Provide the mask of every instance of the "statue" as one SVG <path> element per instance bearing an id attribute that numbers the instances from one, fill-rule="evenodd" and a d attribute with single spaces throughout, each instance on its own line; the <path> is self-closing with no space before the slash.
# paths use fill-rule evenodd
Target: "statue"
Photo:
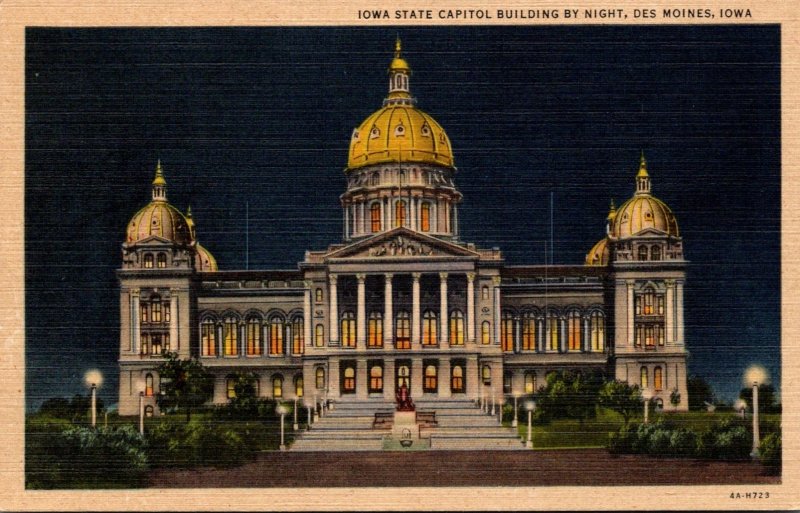
<path id="1" fill-rule="evenodd" d="M 398 411 L 415 411 L 415 407 L 409 395 L 408 389 L 405 383 L 403 383 L 396 393 L 396 400 L 397 404 L 396 409 Z"/>

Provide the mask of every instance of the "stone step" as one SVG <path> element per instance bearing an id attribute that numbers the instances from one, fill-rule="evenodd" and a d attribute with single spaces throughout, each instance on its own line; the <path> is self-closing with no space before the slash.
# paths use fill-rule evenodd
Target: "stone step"
<path id="1" fill-rule="evenodd" d="M 517 438 L 475 438 L 453 437 L 432 437 L 430 441 L 430 450 L 525 450 L 524 444 Z"/>

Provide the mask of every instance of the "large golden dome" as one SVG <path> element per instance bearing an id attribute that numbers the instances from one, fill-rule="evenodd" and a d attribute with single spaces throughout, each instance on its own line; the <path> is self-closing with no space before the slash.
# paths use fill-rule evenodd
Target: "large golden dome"
<path id="1" fill-rule="evenodd" d="M 390 162 L 411 162 L 455 167 L 449 138 L 442 127 L 428 114 L 416 108 L 409 90 L 409 77 L 412 71 L 402 56 L 399 38 L 395 48 L 395 54 L 388 70 L 390 78 L 389 93 L 382 108 L 370 115 L 352 133 L 348 158 L 348 168 L 353 169 L 369 165 Z"/>
<path id="2" fill-rule="evenodd" d="M 639 171 L 636 177 L 637 189 L 635 195 L 618 208 L 610 227 L 610 236 L 615 239 L 619 239 L 637 235 L 643 231 L 650 229 L 658 231 L 669 236 L 679 237 L 679 231 L 676 219 L 670 208 L 663 202 L 652 195 L 650 189 L 650 180 L 644 156 L 642 154 Z"/>
<path id="3" fill-rule="evenodd" d="M 153 198 L 151 202 L 135 214 L 128 223 L 126 237 L 127 244 L 132 244 L 150 237 L 155 236 L 183 245 L 190 245 L 193 240 L 189 222 L 179 210 L 166 201 L 166 184 L 159 161 L 156 171 L 156 176 L 153 182 Z"/>
<path id="4" fill-rule="evenodd" d="M 584 263 L 589 266 L 606 266 L 609 261 L 610 251 L 608 245 L 608 238 L 603 238 L 594 245 L 587 255 Z"/>
<path id="5" fill-rule="evenodd" d="M 210 252 L 203 246 L 198 243 L 196 246 L 195 263 L 195 269 L 199 272 L 216 272 L 218 268 L 216 260 Z"/>

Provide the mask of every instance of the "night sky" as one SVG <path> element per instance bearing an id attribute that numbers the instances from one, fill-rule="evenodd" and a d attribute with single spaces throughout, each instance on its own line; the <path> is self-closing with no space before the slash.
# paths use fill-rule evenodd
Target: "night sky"
<path id="1" fill-rule="evenodd" d="M 411 88 L 420 108 L 435 117 L 451 137 L 458 169 L 457 185 L 464 195 L 460 215 L 462 239 L 485 247 L 500 246 L 508 264 L 542 264 L 549 231 L 549 198 L 553 193 L 554 263 L 577 264 L 602 236 L 610 198 L 620 203 L 632 195 L 640 150 L 645 150 L 655 195 L 670 205 L 677 217 L 689 262 L 686 290 L 686 341 L 690 352 L 689 371 L 707 378 L 723 400 L 736 397 L 744 369 L 753 361 L 764 365 L 780 385 L 780 33 L 779 26 L 531 26 L 501 27 L 28 29 L 26 44 L 26 386 L 28 410 L 46 398 L 83 392 L 82 375 L 88 368 L 99 367 L 107 378 L 100 392 L 107 403 L 116 403 L 119 327 L 117 270 L 127 220 L 148 201 L 156 160 L 161 159 L 168 182 L 168 199 L 183 211 L 191 204 L 200 242 L 216 256 L 221 270 L 249 269 L 296 268 L 306 249 L 320 249 L 341 240 L 342 218 L 338 197 L 345 189 L 344 170 L 351 130 L 379 106 L 387 91 L 386 71 L 398 33 L 412 71 Z M 249 255 L 246 259 L 245 227 L 249 224 Z"/>

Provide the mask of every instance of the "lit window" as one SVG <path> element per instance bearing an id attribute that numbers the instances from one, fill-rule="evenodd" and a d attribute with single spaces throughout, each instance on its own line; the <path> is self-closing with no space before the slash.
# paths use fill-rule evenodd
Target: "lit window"
<path id="1" fill-rule="evenodd" d="M 343 393 L 355 393 L 356 384 L 355 369 L 353 366 L 346 366 L 343 370 L 343 384 L 342 382 Z"/>
<path id="2" fill-rule="evenodd" d="M 228 317 L 224 319 L 223 330 L 223 356 L 236 356 L 238 353 L 238 323 L 236 319 L 232 317 Z"/>
<path id="3" fill-rule="evenodd" d="M 149 253 L 144 255 L 144 267 L 147 268 L 153 268 L 154 266 L 154 258 L 152 254 Z"/>
<path id="4" fill-rule="evenodd" d="M 166 268 L 167 264 L 167 258 L 165 254 L 160 252 L 157 256 L 156 265 L 157 263 L 157 268 Z"/>
<path id="5" fill-rule="evenodd" d="M 421 207 L 420 220 L 420 227 L 421 231 L 426 232 L 430 231 L 430 203 L 422 203 Z"/>
<path id="6" fill-rule="evenodd" d="M 226 395 L 228 399 L 234 399 L 236 396 L 235 388 L 236 380 L 234 377 L 230 376 L 226 378 Z"/>
<path id="7" fill-rule="evenodd" d="M 513 375 L 510 371 L 505 371 L 503 377 L 503 394 L 512 394 Z"/>
<path id="8" fill-rule="evenodd" d="M 156 296 L 151 303 L 151 322 L 158 323 L 162 322 L 162 306 L 160 298 Z"/>
<path id="9" fill-rule="evenodd" d="M 646 367 L 641 367 L 640 374 L 640 388 L 645 390 L 648 386 L 648 371 Z"/>
<path id="10" fill-rule="evenodd" d="M 551 316 L 547 318 L 549 330 L 549 342 L 548 351 L 559 351 L 560 343 L 560 329 L 559 331 L 560 324 L 559 319 L 555 316 Z"/>
<path id="11" fill-rule="evenodd" d="M 292 329 L 292 355 L 300 355 L 304 353 L 304 321 L 302 317 L 294 317 L 291 327 Z"/>
<path id="12" fill-rule="evenodd" d="M 450 315 L 450 325 L 449 340 L 450 344 L 460 346 L 464 344 L 464 318 L 463 313 L 459 310 L 453 310 Z"/>
<path id="13" fill-rule="evenodd" d="M 532 394 L 536 392 L 536 374 L 533 372 L 527 372 L 525 375 L 524 388 L 525 386 L 525 394 Z"/>
<path id="14" fill-rule="evenodd" d="M 481 343 L 485 345 L 490 344 L 490 325 L 489 321 L 483 321 L 481 325 Z"/>
<path id="15" fill-rule="evenodd" d="M 302 375 L 297 375 L 294 379 L 295 392 L 295 396 L 299 398 L 303 397 L 304 393 L 304 381 Z"/>
<path id="16" fill-rule="evenodd" d="M 657 245 L 653 245 L 651 249 L 651 259 L 654 260 L 661 260 L 662 256 L 661 255 L 661 247 Z"/>
<path id="17" fill-rule="evenodd" d="M 605 321 L 604 316 L 600 311 L 595 311 L 591 314 L 590 321 L 590 327 L 591 347 L 593 352 L 603 352 L 605 349 Z"/>
<path id="18" fill-rule="evenodd" d="M 273 394 L 273 398 L 283 398 L 283 378 L 281 375 L 277 375 L 272 378 Z"/>
<path id="19" fill-rule="evenodd" d="M 465 393 L 464 380 L 464 367 L 459 364 L 454 364 L 451 368 L 451 392 L 456 393 Z"/>
<path id="20" fill-rule="evenodd" d="M 209 319 L 206 320 L 201 323 L 201 356 L 216 356 L 217 352 L 216 333 L 215 325 L 213 321 Z"/>
<path id="21" fill-rule="evenodd" d="M 341 327 L 341 342 L 343 347 L 355 347 L 356 343 L 356 331 L 355 316 L 353 312 L 348 311 L 342 314 Z"/>
<path id="22" fill-rule="evenodd" d="M 151 334 L 151 342 L 150 355 L 158 355 L 162 354 L 163 349 L 162 344 L 162 334 Z"/>
<path id="23" fill-rule="evenodd" d="M 171 310 L 169 301 L 162 304 L 163 310 L 163 319 L 165 323 L 169 323 L 171 320 Z"/>
<path id="24" fill-rule="evenodd" d="M 437 345 L 437 317 L 435 312 L 431 310 L 426 310 L 423 315 L 423 336 L 422 345 Z"/>
<path id="25" fill-rule="evenodd" d="M 317 367 L 315 373 L 315 385 L 316 389 L 320 390 L 325 389 L 325 369 L 322 367 Z"/>
<path id="26" fill-rule="evenodd" d="M 322 288 L 317 288 L 315 291 L 315 302 L 320 304 L 323 300 L 323 292 Z"/>
<path id="27" fill-rule="evenodd" d="M 262 354 L 261 331 L 261 323 L 259 318 L 251 317 L 248 321 L 247 325 L 246 340 L 246 354 L 249 356 L 258 356 Z"/>
<path id="28" fill-rule="evenodd" d="M 268 354 L 275 356 L 284 354 L 284 345 L 283 341 L 284 331 L 284 323 L 282 318 L 278 316 L 273 316 L 270 321 L 270 353 Z"/>
<path id="29" fill-rule="evenodd" d="M 149 304 L 150 303 L 142 301 L 144 302 L 140 302 L 140 311 L 141 323 L 145 323 L 149 322 Z"/>
<path id="30" fill-rule="evenodd" d="M 501 347 L 504 352 L 512 352 L 514 349 L 514 320 L 512 314 L 506 311 L 502 313 L 501 326 Z"/>
<path id="31" fill-rule="evenodd" d="M 522 324 L 522 349 L 525 351 L 534 351 L 536 348 L 536 320 L 532 312 L 527 312 L 523 315 Z"/>
<path id="32" fill-rule="evenodd" d="M 376 202 L 372 204 L 370 208 L 371 230 L 372 233 L 376 233 L 381 231 L 381 208 L 380 204 Z"/>
<path id="33" fill-rule="evenodd" d="M 410 349 L 410 324 L 409 313 L 406 311 L 398 311 L 396 319 L 396 349 Z"/>
<path id="34" fill-rule="evenodd" d="M 404 384 L 406 388 L 410 388 L 410 369 L 408 365 L 398 365 L 396 373 L 396 386 L 398 391 Z"/>
<path id="35" fill-rule="evenodd" d="M 153 417 L 154 413 L 154 409 L 152 405 L 147 405 L 146 407 L 145 405 L 144 411 L 145 417 Z"/>
<path id="36" fill-rule="evenodd" d="M 661 391 L 663 388 L 663 382 L 662 367 L 658 366 L 654 368 L 654 387 L 656 391 Z"/>
<path id="37" fill-rule="evenodd" d="M 378 348 L 383 347 L 383 322 L 382 315 L 379 311 L 374 311 L 369 313 L 368 326 L 368 333 L 367 344 L 369 348 Z"/>
<path id="38" fill-rule="evenodd" d="M 484 365 L 481 370 L 481 374 L 482 380 L 484 385 L 491 385 L 491 367 L 487 365 Z"/>
<path id="39" fill-rule="evenodd" d="M 434 364 L 429 364 L 425 366 L 424 376 L 423 393 L 436 393 L 438 388 L 438 383 L 437 368 Z"/>
<path id="40" fill-rule="evenodd" d="M 369 393 L 379 393 L 383 391 L 383 366 L 375 364 L 370 367 Z"/>
<path id="41" fill-rule="evenodd" d="M 317 324 L 315 328 L 315 347 L 323 347 L 324 343 L 324 326 L 321 324 Z"/>
<path id="42" fill-rule="evenodd" d="M 581 317 L 578 311 L 571 311 L 568 315 L 567 323 L 568 333 L 568 351 L 580 351 L 581 347 L 582 339 L 581 335 L 582 331 L 581 326 Z"/>
<path id="43" fill-rule="evenodd" d="M 402 200 L 398 200 L 395 204 L 395 227 L 406 226 L 406 202 Z"/>
<path id="44" fill-rule="evenodd" d="M 151 397 L 154 393 L 154 379 L 152 373 L 147 373 L 145 380 L 145 396 Z"/>

